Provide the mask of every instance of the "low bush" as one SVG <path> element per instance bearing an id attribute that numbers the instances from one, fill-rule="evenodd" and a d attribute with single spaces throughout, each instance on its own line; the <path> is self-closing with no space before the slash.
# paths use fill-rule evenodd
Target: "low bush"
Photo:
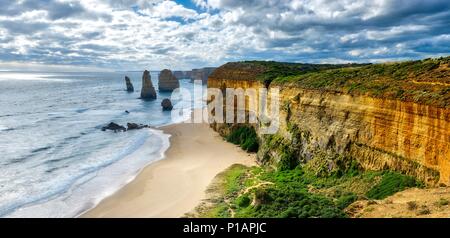
<path id="1" fill-rule="evenodd" d="M 250 205 L 251 201 L 251 200 L 247 195 L 243 195 L 239 197 L 236 200 L 236 205 L 242 208 L 248 207 Z"/>
<path id="2" fill-rule="evenodd" d="M 366 196 L 371 199 L 383 199 L 396 193 L 402 191 L 407 188 L 413 187 L 420 186 L 416 179 L 410 176 L 404 175 L 397 172 L 385 172 L 380 183 L 367 192 Z"/>
<path id="3" fill-rule="evenodd" d="M 250 126 L 241 126 L 232 129 L 230 134 L 225 138 L 229 142 L 240 146 L 240 147 L 248 152 L 257 152 L 259 148 L 259 144 L 258 137 L 254 128 Z"/>
<path id="4" fill-rule="evenodd" d="M 357 196 L 353 193 L 349 193 L 342 196 L 337 199 L 336 204 L 339 209 L 344 209 L 357 200 Z"/>

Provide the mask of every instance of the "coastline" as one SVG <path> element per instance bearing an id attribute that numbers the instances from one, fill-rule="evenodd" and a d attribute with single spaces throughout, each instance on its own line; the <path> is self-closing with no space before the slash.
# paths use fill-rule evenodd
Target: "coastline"
<path id="1" fill-rule="evenodd" d="M 206 198 L 206 191 L 208 186 L 218 174 L 234 164 L 255 165 L 255 155 L 247 153 L 236 146 L 225 141 L 205 123 L 200 124 L 186 123 L 179 123 L 158 128 L 170 136 L 170 147 L 165 153 L 165 158 L 147 166 L 129 183 L 112 195 L 104 199 L 95 207 L 80 215 L 81 218 L 150 217 L 170 218 L 181 217 L 192 210 Z"/>

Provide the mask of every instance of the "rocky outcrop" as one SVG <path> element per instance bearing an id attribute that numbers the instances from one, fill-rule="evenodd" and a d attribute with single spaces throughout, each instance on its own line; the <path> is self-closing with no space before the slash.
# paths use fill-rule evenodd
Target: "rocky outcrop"
<path id="1" fill-rule="evenodd" d="M 121 131 L 123 132 L 127 130 L 126 128 L 113 122 L 112 122 L 106 126 L 102 127 L 102 131 L 111 130 L 115 132 L 119 132 Z"/>
<path id="2" fill-rule="evenodd" d="M 162 109 L 165 111 L 169 111 L 173 109 L 173 107 L 171 101 L 168 99 L 164 99 L 161 103 Z"/>
<path id="3" fill-rule="evenodd" d="M 357 161 L 364 169 L 373 170 L 383 170 L 388 169 L 402 172 L 416 177 L 430 185 L 446 184 L 450 186 L 450 109 L 446 108 L 398 99 L 377 98 L 364 95 L 354 95 L 333 89 L 307 88 L 301 85 L 280 82 L 268 84 L 258 79 L 265 69 L 236 65 L 232 67 L 225 65 L 217 70 L 208 80 L 208 87 L 224 89 L 229 88 L 253 89 L 280 87 L 280 128 L 275 135 L 259 135 L 261 145 L 258 154 L 259 163 L 270 164 L 277 164 L 288 152 L 300 163 L 310 160 L 318 156 L 334 159 L 341 158 Z M 231 124 L 212 124 L 212 128 L 224 135 L 228 134 Z M 449 105 L 444 101 L 449 99 L 448 92 L 440 97 L 444 100 L 440 105 Z M 259 121 L 254 126 L 258 132 L 261 125 Z M 445 76 L 442 80 L 447 80 L 449 76 Z"/>
<path id="4" fill-rule="evenodd" d="M 146 70 L 145 70 L 142 77 L 142 84 L 141 95 L 141 99 L 149 100 L 156 99 L 157 97 L 156 92 L 153 86 L 151 79 L 150 72 Z"/>
<path id="5" fill-rule="evenodd" d="M 148 128 L 148 125 L 139 124 L 135 123 L 127 123 L 127 130 L 136 130 L 146 128 Z"/>
<path id="6" fill-rule="evenodd" d="M 127 123 L 127 128 L 121 125 L 112 122 L 107 125 L 101 128 L 103 129 L 100 130 L 104 131 L 111 130 L 115 132 L 123 132 L 133 130 L 137 130 L 145 128 L 149 128 L 149 126 L 148 125 L 133 123 Z"/>
<path id="7" fill-rule="evenodd" d="M 201 80 L 203 84 L 206 84 L 207 80 L 208 82 L 208 77 L 213 73 L 216 68 L 214 67 L 208 67 L 204 68 L 198 69 L 193 69 L 191 75 L 191 81 L 193 82 L 196 80 Z"/>
<path id="8" fill-rule="evenodd" d="M 130 78 L 127 76 L 125 76 L 125 80 L 127 89 L 127 92 L 134 92 L 134 88 L 132 83 L 131 82 Z"/>
<path id="9" fill-rule="evenodd" d="M 165 92 L 170 92 L 180 87 L 178 79 L 174 76 L 170 70 L 166 69 L 165 69 L 160 72 L 158 86 L 159 84 L 159 91 Z"/>
<path id="10" fill-rule="evenodd" d="M 174 71 L 173 74 L 177 79 L 191 79 L 192 71 Z"/>

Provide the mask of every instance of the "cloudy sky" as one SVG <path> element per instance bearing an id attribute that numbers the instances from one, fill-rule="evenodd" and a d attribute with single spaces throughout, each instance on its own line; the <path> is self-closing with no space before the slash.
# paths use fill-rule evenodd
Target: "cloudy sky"
<path id="1" fill-rule="evenodd" d="M 450 54 L 450 0 L 444 0 L 284 0 L 182 0 L 176 1 L 144 0 L 0 0 L 0 69 L 92 69 L 127 70 L 172 68 L 177 69 L 219 65 L 228 61 L 251 60 L 255 59 L 300 62 L 328 63 L 389 61 L 442 56 Z"/>

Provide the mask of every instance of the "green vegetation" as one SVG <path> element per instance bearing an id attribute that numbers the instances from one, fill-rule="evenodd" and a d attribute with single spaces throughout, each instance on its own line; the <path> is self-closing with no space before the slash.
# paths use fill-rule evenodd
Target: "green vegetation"
<path id="1" fill-rule="evenodd" d="M 283 62 L 267 61 L 245 61 L 239 63 L 243 64 L 247 64 L 254 67 L 259 67 L 264 69 L 262 74 L 258 75 L 257 79 L 263 82 L 267 85 L 271 83 L 273 80 L 285 77 L 298 75 L 303 74 L 310 72 L 315 72 L 327 69 L 332 69 L 349 67 L 362 66 L 368 64 L 314 64 L 292 63 Z"/>
<path id="2" fill-rule="evenodd" d="M 254 128 L 250 126 L 240 126 L 238 127 L 232 128 L 230 133 L 226 138 L 227 141 L 234 144 L 239 145 L 240 147 L 248 152 L 257 152 L 259 147 L 258 137 Z"/>
<path id="3" fill-rule="evenodd" d="M 281 74 L 277 77 L 273 77 L 273 82 L 277 84 L 286 84 L 292 83 L 302 88 L 324 90 L 335 92 L 336 91 L 356 95 L 366 95 L 374 97 L 397 99 L 431 105 L 436 105 L 442 107 L 450 107 L 450 57 L 435 59 L 428 59 L 417 61 L 412 61 L 397 63 L 375 64 L 371 65 L 347 67 L 342 67 L 334 69 L 324 69 L 288 75 Z"/>
<path id="4" fill-rule="evenodd" d="M 420 187 L 424 185 L 416 181 L 416 179 L 410 176 L 406 176 L 399 173 L 393 172 L 386 172 L 383 177 L 380 183 L 372 188 L 371 190 L 367 192 L 367 197 L 371 199 L 383 199 L 394 194 L 407 188 L 414 187 Z"/>
<path id="5" fill-rule="evenodd" d="M 356 174 L 353 168 L 360 167 L 351 162 L 346 169 L 334 169 L 334 172 L 318 176 L 311 170 L 314 166 L 309 161 L 306 165 L 284 170 L 256 167 L 250 168 L 239 165 L 233 166 L 221 175 L 221 182 L 215 199 L 211 206 L 200 214 L 201 217 L 272 217 L 285 218 L 292 217 L 309 218 L 313 217 L 322 218 L 329 218 L 346 217 L 345 209 L 354 202 L 360 199 L 380 199 L 407 188 L 407 187 L 422 186 L 411 177 L 390 171 L 360 171 Z"/>

